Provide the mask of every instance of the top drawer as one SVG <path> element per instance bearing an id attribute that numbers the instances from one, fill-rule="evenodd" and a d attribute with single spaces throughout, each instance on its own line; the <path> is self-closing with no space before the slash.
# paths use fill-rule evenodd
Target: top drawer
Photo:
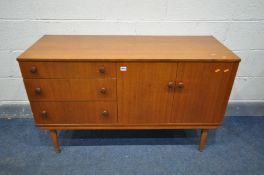
<path id="1" fill-rule="evenodd" d="M 116 74 L 115 63 L 82 62 L 19 62 L 20 67 L 23 78 L 103 78 L 116 77 Z"/>

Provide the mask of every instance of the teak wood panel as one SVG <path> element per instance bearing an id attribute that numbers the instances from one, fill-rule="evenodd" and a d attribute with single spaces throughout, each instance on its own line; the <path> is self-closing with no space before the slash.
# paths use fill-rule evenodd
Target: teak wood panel
<path id="1" fill-rule="evenodd" d="M 19 61 L 82 61 L 88 60 L 93 61 L 149 61 L 153 62 L 162 61 L 205 61 L 212 62 L 219 61 L 228 62 L 239 61 L 238 57 L 216 39 L 212 36 L 105 36 L 79 35 L 75 36 L 63 35 L 46 35 L 40 39 L 30 48 L 18 57 Z"/>
<path id="2" fill-rule="evenodd" d="M 162 129 L 202 129 L 200 128 L 209 129 L 215 129 L 219 127 L 221 125 L 218 123 L 167 123 L 163 124 L 159 123 L 159 124 L 154 123 L 152 124 L 148 123 L 144 124 L 118 124 L 113 123 L 113 124 L 106 123 L 96 124 L 92 123 L 86 124 L 85 123 L 81 124 L 50 124 L 46 123 L 48 124 L 36 124 L 36 126 L 44 129 L 48 129 L 69 130 L 122 130 L 127 129 L 132 130 L 147 129 L 145 130 Z"/>
<path id="3" fill-rule="evenodd" d="M 20 62 L 20 67 L 22 74 L 23 78 L 101 78 L 116 77 L 116 70 L 115 63 L 91 62 Z M 31 74 L 31 70 L 34 66 L 36 68 L 36 72 Z M 103 68 L 104 72 L 102 74 L 99 70 Z"/>
<path id="4" fill-rule="evenodd" d="M 218 128 L 222 121 L 240 59 L 216 39 L 212 36 L 81 36 L 45 35 L 17 58 L 19 63 L 34 117 L 37 126 L 51 131 L 51 135 L 56 151 L 61 151 L 55 129 L 192 129 L 197 128 L 202 129 L 200 145 L 200 151 L 204 148 L 208 128 Z M 106 94 L 100 92 L 102 88 L 106 88 Z"/>
<path id="5" fill-rule="evenodd" d="M 173 123 L 222 123 L 228 100 L 231 90 L 232 86 L 235 76 L 238 64 L 236 63 L 179 63 L 177 71 L 177 82 L 184 82 L 184 88 L 176 90 L 173 102 L 171 121 Z"/>
<path id="6" fill-rule="evenodd" d="M 87 100 L 116 100 L 116 78 L 106 79 L 24 79 L 24 81 L 28 96 L 30 101 L 61 101 L 66 100 L 64 101 Z M 37 88 L 41 92 L 36 92 Z M 105 89 L 104 93 L 100 92 Z"/>
<path id="7" fill-rule="evenodd" d="M 96 102 L 31 102 L 31 106 L 33 114 L 36 124 L 113 124 L 117 122 L 117 107 L 115 101 L 98 101 Z M 107 111 L 108 115 L 102 115 L 103 111 Z M 45 110 L 46 114 L 44 117 L 42 114 Z"/>
<path id="8" fill-rule="evenodd" d="M 168 123 L 171 111 L 173 96 L 174 92 L 168 88 L 168 83 L 176 80 L 177 63 L 117 63 L 117 84 L 118 106 L 118 119 L 121 124 L 133 124 L 156 123 Z M 128 69 L 125 71 L 120 71 L 120 66 L 124 66 Z"/>

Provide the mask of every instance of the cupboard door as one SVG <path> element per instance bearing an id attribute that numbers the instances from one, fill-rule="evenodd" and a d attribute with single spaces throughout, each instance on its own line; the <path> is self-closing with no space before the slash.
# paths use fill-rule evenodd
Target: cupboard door
<path id="1" fill-rule="evenodd" d="M 118 117 L 119 123 L 126 124 L 133 124 L 156 123 L 168 123 L 170 117 L 173 98 L 174 93 L 172 87 L 176 77 L 177 63 L 118 63 L 117 78 L 118 110 Z M 167 85 L 172 82 L 169 86 Z"/>
<path id="2" fill-rule="evenodd" d="M 173 123 L 221 123 L 223 119 L 228 100 L 231 90 L 233 82 L 236 72 L 238 64 L 236 63 L 179 63 L 177 71 L 177 80 L 172 112 L 171 121 Z"/>

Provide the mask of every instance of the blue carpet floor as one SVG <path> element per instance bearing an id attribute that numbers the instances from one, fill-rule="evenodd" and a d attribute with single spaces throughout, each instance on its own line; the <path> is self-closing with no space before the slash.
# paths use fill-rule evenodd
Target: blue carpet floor
<path id="1" fill-rule="evenodd" d="M 264 175 L 264 117 L 226 117 L 222 127 L 216 130 L 210 130 L 206 148 L 203 152 L 198 152 L 197 147 L 199 140 L 199 130 L 176 130 L 154 131 L 59 131 L 59 137 L 62 147 L 62 151 L 59 155 L 54 152 L 48 132 L 34 127 L 34 123 L 32 119 L 0 119 L 0 175 L 13 175 L 17 174 L 22 175 L 61 175 L 77 175 L 81 174 L 86 175 L 92 174 L 101 175 L 133 175 L 137 174 L 144 175 L 169 175 L 174 174 L 187 175 L 191 174 L 212 175 Z"/>

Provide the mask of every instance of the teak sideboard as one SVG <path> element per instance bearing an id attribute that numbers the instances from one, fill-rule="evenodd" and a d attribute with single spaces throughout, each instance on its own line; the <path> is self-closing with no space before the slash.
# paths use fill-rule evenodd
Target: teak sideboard
<path id="1" fill-rule="evenodd" d="M 239 63 L 240 59 L 212 36 L 97 36 L 45 35 L 17 58 L 19 63 L 28 97 L 37 127 L 49 130 L 56 151 L 61 152 L 56 130 L 101 129 L 197 129 L 201 129 L 199 150 L 204 150 L 208 129 L 219 127 L 223 121 L 226 108 Z"/>

